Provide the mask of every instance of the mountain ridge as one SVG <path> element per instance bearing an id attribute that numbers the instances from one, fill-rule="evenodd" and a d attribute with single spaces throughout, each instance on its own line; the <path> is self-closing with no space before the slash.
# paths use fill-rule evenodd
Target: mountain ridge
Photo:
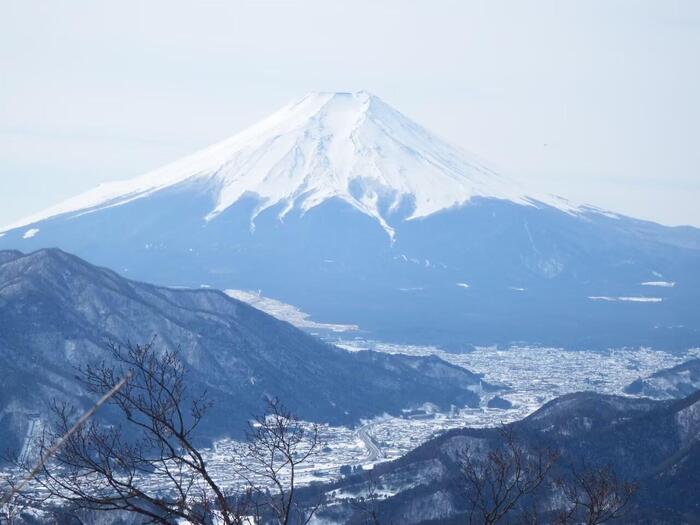
<path id="1" fill-rule="evenodd" d="M 251 228 L 259 212 L 282 203 L 283 209 L 277 214 L 281 221 L 295 206 L 305 212 L 330 198 L 339 198 L 378 221 L 391 237 L 395 233 L 388 220 L 404 208 L 398 219 L 411 220 L 464 204 L 476 196 L 500 198 L 524 205 L 548 204 L 568 211 L 581 210 L 561 198 L 536 193 L 528 194 L 513 181 L 508 180 L 414 122 L 374 95 L 362 91 L 354 93 L 313 92 L 286 106 L 254 125 L 229 138 L 135 179 L 105 184 L 49 209 L 6 226 L 1 231 L 16 229 L 59 215 L 92 212 L 101 208 L 121 205 L 186 182 L 207 181 L 215 206 L 202 218 L 212 220 L 247 194 L 257 195 L 261 200 L 251 216 Z"/>
<path id="2" fill-rule="evenodd" d="M 0 248 L 31 250 L 56 246 L 126 276 L 162 285 L 254 291 L 304 312 L 317 323 L 356 326 L 369 338 L 394 342 L 452 347 L 525 344 L 594 349 L 645 346 L 667 349 L 686 349 L 700 345 L 700 314 L 695 307 L 700 297 L 700 229 L 686 227 L 671 228 L 585 206 L 576 207 L 558 199 L 539 199 L 483 167 L 368 93 L 310 95 L 239 135 L 180 162 L 155 170 L 140 183 L 129 181 L 74 202 L 55 216 L 3 232 Z"/>
<path id="3" fill-rule="evenodd" d="M 533 506 L 540 522 L 554 522 L 553 505 L 565 501 L 556 480 L 568 479 L 572 467 L 581 470 L 610 466 L 618 479 L 639 483 L 639 491 L 631 501 L 621 522 L 638 524 L 657 523 L 698 524 L 699 502 L 692 496 L 700 486 L 700 390 L 682 400 L 666 401 L 584 392 L 569 394 L 552 400 L 524 419 L 507 425 L 518 446 L 533 457 L 542 450 L 554 450 L 561 455 L 551 473 L 552 482 L 544 483 L 537 495 L 543 505 Z M 371 474 L 357 474 L 309 492 L 311 502 L 321 493 L 327 496 L 329 503 L 320 513 L 319 517 L 352 524 L 364 523 L 366 506 L 356 504 L 371 489 L 385 496 L 373 501 L 373 510 L 380 521 L 414 524 L 461 523 L 468 519 L 468 500 L 465 493 L 464 475 L 459 464 L 460 453 L 469 450 L 478 458 L 484 458 L 489 448 L 503 445 L 504 437 L 500 428 L 466 428 L 446 431 L 396 460 L 374 466 Z M 530 502 L 526 496 L 520 506 L 513 509 L 511 522 L 526 515 L 532 521 Z"/>
<path id="4" fill-rule="evenodd" d="M 48 402 L 55 398 L 82 408 L 90 405 L 89 395 L 76 383 L 74 367 L 109 359 L 106 344 L 146 343 L 157 335 L 156 348 L 178 350 L 188 369 L 188 390 L 209 392 L 215 405 L 202 430 L 204 438 L 215 438 L 242 432 L 249 417 L 260 411 L 265 397 L 278 397 L 303 418 L 333 424 L 353 424 L 384 412 L 400 414 L 402 409 L 430 402 L 448 408 L 452 403 L 478 405 L 480 376 L 438 360 L 406 358 L 369 352 L 351 353 L 332 346 L 216 290 L 171 289 L 128 280 L 109 270 L 94 266 L 60 250 L 50 248 L 25 255 L 0 251 L 0 338 L 0 368 L 4 371 L 0 390 L 0 443 L 15 446 L 23 435 L 32 413 L 46 421 Z"/>

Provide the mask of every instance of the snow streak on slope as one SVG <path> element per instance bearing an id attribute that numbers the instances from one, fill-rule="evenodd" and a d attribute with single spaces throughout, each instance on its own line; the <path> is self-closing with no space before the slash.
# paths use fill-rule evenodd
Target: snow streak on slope
<path id="1" fill-rule="evenodd" d="M 557 197 L 527 194 L 511 181 L 505 179 L 430 133 L 376 97 L 365 92 L 352 93 L 312 93 L 278 111 L 266 119 L 227 140 L 133 180 L 106 184 L 40 213 L 8 226 L 5 230 L 33 224 L 50 217 L 67 213 L 86 212 L 126 203 L 171 186 L 189 181 L 207 180 L 216 205 L 205 218 L 210 221 L 245 195 L 257 195 L 261 200 L 250 222 L 263 210 L 281 204 L 280 220 L 294 208 L 304 212 L 331 198 L 338 198 L 377 220 L 388 233 L 394 235 L 388 220 L 392 213 L 401 210 L 405 219 L 419 218 L 464 203 L 477 196 L 505 199 L 525 205 L 535 205 L 537 200 L 570 212 L 576 208 Z"/>
<path id="2" fill-rule="evenodd" d="M 321 323 L 311 320 L 309 315 L 296 307 L 278 300 L 263 296 L 260 292 L 228 289 L 223 291 L 229 296 L 233 298 L 244 302 L 278 319 L 289 323 L 298 328 L 324 330 L 337 333 L 355 331 L 359 329 L 358 325 L 344 324 Z"/>

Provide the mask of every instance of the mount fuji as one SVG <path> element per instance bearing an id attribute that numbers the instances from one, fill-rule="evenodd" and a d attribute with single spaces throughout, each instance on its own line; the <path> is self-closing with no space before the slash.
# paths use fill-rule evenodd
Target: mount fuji
<path id="1" fill-rule="evenodd" d="M 375 96 L 359 93 L 311 93 L 231 138 L 136 179 L 104 185 L 0 230 L 0 247 L 27 250 L 56 246 L 128 276 L 165 285 L 261 291 L 264 296 L 299 307 L 318 322 L 345 323 L 377 338 L 452 346 L 521 342 L 579 347 L 637 346 L 682 347 L 700 345 L 700 230 L 689 227 L 670 228 L 524 189 L 423 128 Z"/>

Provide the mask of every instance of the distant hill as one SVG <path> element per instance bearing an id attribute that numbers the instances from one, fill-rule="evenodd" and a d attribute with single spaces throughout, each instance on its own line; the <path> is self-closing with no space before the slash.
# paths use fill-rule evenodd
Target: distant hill
<path id="1" fill-rule="evenodd" d="M 563 396 L 548 403 L 524 420 L 509 425 L 520 444 L 531 453 L 546 446 L 562 454 L 552 474 L 552 480 L 566 474 L 569 465 L 600 467 L 610 464 L 621 479 L 638 482 L 640 487 L 622 523 L 651 524 L 700 524 L 700 444 L 700 392 L 678 401 L 657 401 L 584 392 Z M 375 490 L 380 494 L 389 494 L 388 498 L 380 500 L 376 507 L 380 523 L 425 524 L 466 523 L 467 500 L 463 492 L 465 485 L 457 460 L 459 453 L 468 447 L 479 454 L 502 442 L 502 435 L 497 428 L 450 430 L 395 461 L 375 466 L 371 478 Z M 370 480 L 366 474 L 348 477 L 323 489 L 329 495 L 342 493 L 345 497 L 367 494 Z M 318 516 L 331 516 L 339 523 L 362 524 L 362 512 L 346 500 L 337 499 Z M 560 497 L 554 484 L 545 484 L 540 497 L 544 511 Z M 523 501 L 524 509 L 530 503 Z"/>
<path id="2" fill-rule="evenodd" d="M 180 348 L 189 373 L 188 392 L 208 391 L 215 404 L 201 431 L 209 438 L 239 433 L 250 416 L 260 411 L 265 396 L 277 396 L 304 419 L 335 424 L 355 424 L 361 419 L 430 402 L 448 408 L 452 404 L 477 406 L 481 377 L 436 358 L 418 358 L 369 352 L 348 352 L 324 343 L 289 325 L 215 290 L 170 289 L 132 281 L 54 248 L 28 254 L 0 250 L 0 448 L 19 447 L 30 428 L 39 429 L 45 420 L 49 402 L 54 398 L 85 406 L 93 400 L 76 384 L 75 367 L 107 358 L 105 343 L 147 342 L 157 335 L 157 345 L 171 349 Z"/>
<path id="3" fill-rule="evenodd" d="M 624 389 L 626 393 L 648 397 L 656 399 L 678 399 L 689 395 L 696 391 L 700 390 L 700 359 L 692 359 L 676 366 L 658 371 L 644 378 L 639 378 L 633 382 Z"/>

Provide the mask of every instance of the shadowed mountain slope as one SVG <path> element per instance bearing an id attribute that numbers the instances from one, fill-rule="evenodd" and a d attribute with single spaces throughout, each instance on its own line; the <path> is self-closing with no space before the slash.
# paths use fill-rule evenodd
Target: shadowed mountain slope
<path id="1" fill-rule="evenodd" d="M 75 367 L 110 357 L 104 350 L 106 343 L 147 342 L 155 335 L 161 348 L 177 349 L 188 366 L 189 390 L 194 394 L 206 388 L 215 404 L 203 430 L 208 437 L 236 434 L 251 415 L 260 411 L 265 396 L 277 396 L 304 419 L 337 424 L 353 424 L 382 412 L 399 413 L 401 409 L 430 401 L 444 407 L 479 403 L 480 376 L 435 358 L 420 359 L 367 352 L 351 353 L 324 343 L 286 323 L 261 312 L 218 291 L 163 288 L 125 279 L 110 270 L 96 267 L 62 251 L 52 249 L 26 254 L 14 251 L 0 252 L 0 430 L 0 442 L 18 447 L 31 422 L 44 420 L 49 402 L 54 398 L 82 405 L 89 402 L 75 381 Z"/>
<path id="2" fill-rule="evenodd" d="M 616 523 L 637 523 L 700 524 L 700 502 L 696 496 L 700 488 L 700 391 L 678 401 L 657 401 L 584 392 L 562 396 L 548 403 L 525 419 L 509 425 L 518 443 L 531 455 L 547 447 L 562 454 L 550 475 L 551 481 L 566 476 L 571 465 L 579 469 L 611 465 L 619 478 L 639 483 L 639 490 L 623 520 Z M 376 466 L 371 478 L 375 490 L 391 496 L 379 501 L 375 509 L 381 522 L 415 524 L 421 523 L 450 524 L 468 521 L 464 479 L 458 463 L 459 454 L 468 449 L 478 457 L 485 455 L 490 448 L 504 442 L 500 429 L 465 429 L 450 431 L 428 442 L 396 461 Z M 322 514 L 350 524 L 362 523 L 363 513 L 346 500 L 336 500 Z M 327 494 L 366 495 L 369 481 L 366 475 L 355 475 L 326 488 Z M 554 482 L 544 484 L 539 496 L 541 524 L 551 522 L 553 516 L 546 514 L 562 496 Z M 530 503 L 525 497 L 521 509 L 530 509 Z M 516 508 L 510 522 L 517 522 L 519 512 Z"/>

